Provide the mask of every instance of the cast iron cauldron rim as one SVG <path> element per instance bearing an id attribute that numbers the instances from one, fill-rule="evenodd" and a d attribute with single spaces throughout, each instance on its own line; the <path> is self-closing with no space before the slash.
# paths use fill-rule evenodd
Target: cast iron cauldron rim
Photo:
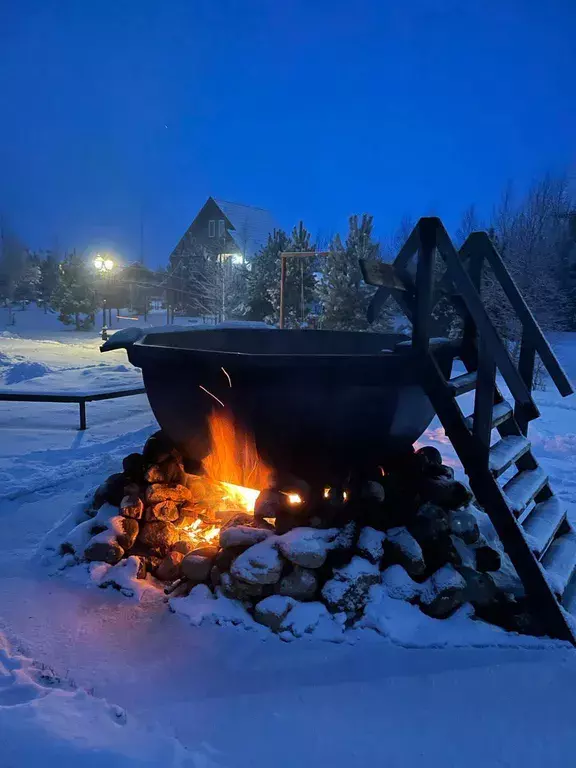
<path id="1" fill-rule="evenodd" d="M 154 334 L 152 330 L 133 343 L 132 345 L 147 349 L 166 350 L 172 352 L 183 352 L 198 353 L 217 356 L 234 356 L 246 358 L 270 358 L 293 359 L 297 358 L 316 359 L 338 359 L 342 358 L 357 359 L 375 359 L 392 356 L 403 357 L 411 355 L 420 357 L 420 353 L 415 353 L 411 345 L 398 349 L 390 350 L 384 349 L 376 353 L 319 353 L 315 352 L 311 353 L 261 352 L 248 352 L 228 349 L 224 350 L 200 347 L 175 347 L 171 345 L 152 343 L 146 343 L 147 336 Z M 403 335 L 401 334 L 392 334 L 378 333 L 373 336 Z M 307 332 L 305 331 L 280 330 L 282 333 L 291 332 Z M 340 331 L 324 331 L 328 333 L 338 334 Z M 255 332 L 262 329 L 248 329 Z M 196 331 L 195 334 L 201 334 L 203 331 Z M 213 332 L 207 328 L 206 332 Z M 234 329 L 221 329 L 226 331 Z M 351 333 L 346 330 L 346 334 Z"/>

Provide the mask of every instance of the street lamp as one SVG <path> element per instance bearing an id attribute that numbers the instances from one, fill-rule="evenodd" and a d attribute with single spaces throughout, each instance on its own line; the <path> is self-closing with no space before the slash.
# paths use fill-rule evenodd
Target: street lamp
<path id="1" fill-rule="evenodd" d="M 112 259 L 108 257 L 104 258 L 98 254 L 94 261 L 94 266 L 98 271 L 102 273 L 106 273 L 112 271 L 115 265 Z"/>
<path id="2" fill-rule="evenodd" d="M 103 257 L 98 253 L 93 263 L 96 270 L 103 276 L 109 276 L 115 265 L 114 261 L 109 257 Z M 103 324 L 101 334 L 102 340 L 107 341 L 108 337 L 106 321 L 106 298 L 102 298 L 103 312 Z M 109 322 L 111 326 L 111 310 L 109 307 Z"/>

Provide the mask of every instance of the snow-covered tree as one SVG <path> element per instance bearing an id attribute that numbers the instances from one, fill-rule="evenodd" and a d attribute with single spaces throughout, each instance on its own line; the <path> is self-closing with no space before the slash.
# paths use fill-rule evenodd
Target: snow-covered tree
<path id="1" fill-rule="evenodd" d="M 59 282 L 59 264 L 56 254 L 52 251 L 47 251 L 43 259 L 40 263 L 40 280 L 38 293 L 38 297 L 46 311 L 51 302 L 52 296 Z"/>
<path id="2" fill-rule="evenodd" d="M 26 258 L 27 252 L 25 247 L 13 230 L 11 229 L 4 219 L 0 216 L 0 299 L 12 301 L 14 297 L 14 291 L 17 284 L 22 276 L 26 266 Z"/>
<path id="3" fill-rule="evenodd" d="M 289 238 L 283 230 L 275 230 L 268 237 L 268 241 L 253 258 L 251 262 L 247 288 L 247 317 L 252 320 L 267 320 L 275 323 L 279 315 L 279 298 L 276 298 L 280 279 L 280 253 L 289 250 Z"/>
<path id="4" fill-rule="evenodd" d="M 335 236 L 331 243 L 329 255 L 324 259 L 322 273 L 318 288 L 319 299 L 322 306 L 322 315 L 320 323 L 323 328 L 339 330 L 362 330 L 368 327 L 366 316 L 368 304 L 373 290 L 364 284 L 359 265 L 359 259 L 379 259 L 379 247 L 372 237 L 373 217 L 364 213 L 361 218 L 355 215 L 350 217 L 348 235 L 344 245 L 339 235 Z"/>
<path id="5" fill-rule="evenodd" d="M 53 307 L 60 313 L 59 318 L 64 324 L 69 325 L 75 324 L 77 330 L 92 328 L 94 324 L 94 314 L 97 307 L 97 295 L 91 283 L 87 264 L 74 253 L 65 258 L 59 266 L 59 277 L 58 284 L 53 293 L 52 300 Z"/>
<path id="6" fill-rule="evenodd" d="M 23 307 L 30 302 L 36 301 L 39 297 L 41 278 L 41 261 L 39 256 L 32 252 L 27 252 L 25 256 L 23 271 L 14 286 L 13 293 L 13 300 L 21 303 Z"/>
<path id="7" fill-rule="evenodd" d="M 315 298 L 316 281 L 315 276 L 317 265 L 315 257 L 291 257 L 286 260 L 286 274 L 284 298 L 284 308 L 285 328 L 296 328 L 304 325 Z M 288 242 L 283 250 L 291 252 L 306 252 L 315 251 L 316 247 L 311 241 L 311 236 L 301 220 L 298 225 L 293 228 Z M 280 301 L 280 257 L 277 261 L 277 278 L 271 282 L 267 292 L 273 310 L 270 317 L 275 322 L 279 321 Z"/>
<path id="8" fill-rule="evenodd" d="M 564 261 L 564 245 L 566 238 L 566 221 L 563 215 L 574 205 L 570 198 L 568 180 L 564 177 L 546 175 L 534 183 L 523 197 L 516 199 L 510 186 L 506 189 L 494 213 L 490 233 L 500 253 L 528 304 L 544 330 L 556 330 L 566 328 L 570 325 L 574 306 L 569 285 L 566 280 L 566 265 Z M 493 319 L 504 338 L 517 344 L 519 340 L 520 328 L 518 320 L 489 268 L 485 268 L 483 294 Z"/>

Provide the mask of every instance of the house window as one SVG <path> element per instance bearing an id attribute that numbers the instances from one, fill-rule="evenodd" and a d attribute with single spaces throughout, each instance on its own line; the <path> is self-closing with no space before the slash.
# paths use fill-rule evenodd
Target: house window
<path id="1" fill-rule="evenodd" d="M 225 234 L 225 223 L 224 219 L 220 219 L 218 222 L 218 236 L 222 238 Z"/>
<path id="2" fill-rule="evenodd" d="M 216 224 L 215 220 L 209 220 L 208 234 L 210 238 L 215 237 L 215 224 Z"/>

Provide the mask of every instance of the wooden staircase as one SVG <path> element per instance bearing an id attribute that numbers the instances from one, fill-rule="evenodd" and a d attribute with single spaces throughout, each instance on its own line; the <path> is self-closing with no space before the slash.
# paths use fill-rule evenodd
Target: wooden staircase
<path id="1" fill-rule="evenodd" d="M 368 313 L 371 323 L 391 295 L 412 322 L 412 339 L 397 346 L 398 351 L 417 356 L 423 367 L 422 378 L 428 395 L 468 477 L 475 497 L 488 514 L 521 579 L 533 610 L 550 636 L 576 643 L 576 623 L 568 614 L 576 610 L 576 533 L 560 500 L 554 495 L 547 474 L 538 464 L 527 436 L 529 422 L 539 416 L 532 392 L 536 353 L 563 397 L 573 393 L 571 385 L 487 233 L 473 233 L 457 252 L 439 218 L 424 218 L 419 221 L 392 265 L 360 261 L 366 283 L 379 286 Z M 519 361 L 515 364 L 486 311 L 481 298 L 482 270 L 490 267 L 521 322 L 522 332 Z M 434 349 L 448 340 L 431 339 L 433 306 L 443 297 L 449 300 L 464 322 L 461 337 L 452 341 L 467 372 L 446 381 L 435 359 Z M 473 413 L 464 415 L 457 398 L 468 393 L 474 393 Z M 510 402 L 506 401 L 495 380 L 498 371 L 510 391 Z M 446 270 L 440 280 L 435 280 L 436 253 L 442 257 Z M 408 269 L 409 262 L 416 255 L 416 273 Z M 494 431 L 500 437 L 493 443 Z"/>

